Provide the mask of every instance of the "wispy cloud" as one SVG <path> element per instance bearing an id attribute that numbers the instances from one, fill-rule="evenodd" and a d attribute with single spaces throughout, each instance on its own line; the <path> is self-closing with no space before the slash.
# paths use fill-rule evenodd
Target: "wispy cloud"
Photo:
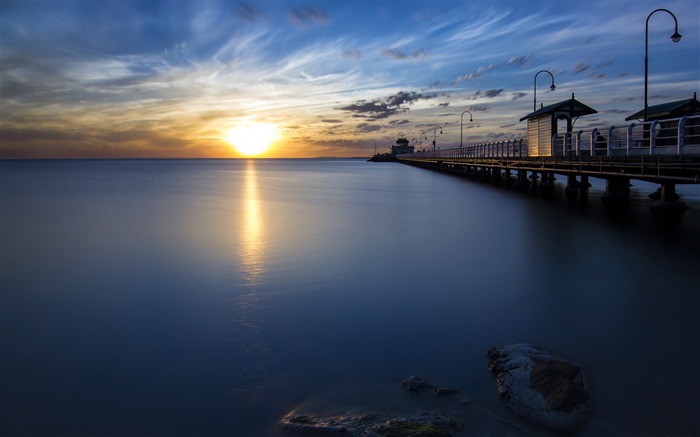
<path id="1" fill-rule="evenodd" d="M 364 146 L 422 126 L 445 125 L 443 139 L 448 142 L 460 110 L 469 109 L 480 124 L 470 128 L 475 135 L 515 135 L 525 128 L 513 122 L 532 109 L 533 75 L 542 68 L 554 72 L 557 91 L 541 90 L 546 101 L 569 98 L 570 93 L 599 110 L 600 120 L 618 123 L 624 113 L 638 111 L 643 93 L 644 19 L 657 5 L 651 0 L 622 0 L 612 12 L 606 0 L 596 0 L 562 8 L 550 1 L 505 1 L 497 6 L 446 2 L 437 6 L 407 3 L 400 8 L 381 0 L 375 4 L 326 2 L 321 6 L 271 7 L 272 3 L 211 1 L 199 2 L 34 2 L 4 0 L 0 5 L 3 34 L 0 62 L 3 131 L 0 152 L 5 156 L 56 154 L 82 156 L 99 153 L 116 155 L 231 156 L 230 148 L 222 139 L 222 131 L 241 120 L 278 122 L 297 154 L 325 153 L 342 144 Z M 650 94 L 655 100 L 689 98 L 697 88 L 700 42 L 697 3 L 673 0 L 666 6 L 677 13 L 683 40 L 676 45 L 669 40 L 669 17 L 655 17 L 650 30 Z M 344 146 L 341 153 L 355 154 Z"/>

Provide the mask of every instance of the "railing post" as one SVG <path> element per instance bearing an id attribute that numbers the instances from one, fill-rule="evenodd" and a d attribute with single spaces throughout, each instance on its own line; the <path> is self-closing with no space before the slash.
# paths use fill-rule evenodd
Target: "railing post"
<path id="1" fill-rule="evenodd" d="M 635 123 L 631 123 L 628 127 L 627 129 L 626 148 L 626 155 L 629 156 L 630 154 L 630 147 L 632 140 L 633 142 L 632 136 L 633 136 L 632 132 L 635 125 Z"/>
<path id="2" fill-rule="evenodd" d="M 658 120 L 656 120 L 651 123 L 649 133 L 650 142 L 649 147 L 649 153 L 650 155 L 654 155 L 654 151 L 656 146 L 656 127 L 659 125 Z"/>
<path id="3" fill-rule="evenodd" d="M 576 138 L 576 156 L 580 156 L 580 149 L 581 137 L 583 133 L 583 130 L 581 130 L 577 133 Z"/>
<path id="4" fill-rule="evenodd" d="M 677 154 L 681 156 L 681 151 L 684 145 L 684 137 L 685 125 L 687 117 L 685 116 L 684 116 L 679 119 L 678 123 L 677 144 Z"/>
<path id="5" fill-rule="evenodd" d="M 592 157 L 595 153 L 595 139 L 597 135 L 598 130 L 599 129 L 595 128 L 591 131 L 589 143 L 590 153 Z"/>

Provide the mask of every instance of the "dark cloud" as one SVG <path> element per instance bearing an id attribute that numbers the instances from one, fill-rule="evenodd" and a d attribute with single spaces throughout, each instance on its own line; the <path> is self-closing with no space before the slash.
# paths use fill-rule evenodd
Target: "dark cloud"
<path id="1" fill-rule="evenodd" d="M 396 60 L 403 60 L 418 59 L 427 57 L 428 53 L 426 49 L 422 48 L 415 51 L 411 54 L 406 54 L 403 50 L 397 49 L 392 49 L 386 48 L 382 50 L 382 55 Z"/>
<path id="2" fill-rule="evenodd" d="M 367 123 L 361 123 L 356 126 L 356 130 L 362 133 L 376 132 L 382 129 L 382 127 L 378 125 L 375 125 Z"/>
<path id="3" fill-rule="evenodd" d="M 498 97 L 503 95 L 504 93 L 504 89 L 493 89 L 489 90 L 481 91 L 480 90 L 475 92 L 471 98 L 471 100 L 475 100 L 479 98 L 485 98 L 489 99 Z"/>
<path id="4" fill-rule="evenodd" d="M 386 118 L 398 113 L 404 112 L 408 110 L 407 106 L 411 105 L 416 101 L 422 99 L 427 99 L 435 97 L 435 95 L 429 95 L 412 92 L 402 91 L 394 95 L 390 96 L 385 99 L 376 99 L 371 101 L 361 100 L 355 103 L 337 108 L 344 111 L 354 113 L 353 117 L 362 118 L 367 118 L 371 120 L 378 120 Z"/>
<path id="5" fill-rule="evenodd" d="M 240 3 L 234 12 L 234 15 L 238 18 L 244 21 L 251 22 L 255 21 L 260 18 L 264 17 L 264 13 L 259 9 L 249 4 L 245 3 Z"/>
<path id="6" fill-rule="evenodd" d="M 447 107 L 449 106 L 449 102 L 443 102 L 445 103 L 440 103 L 436 106 L 441 107 Z"/>
<path id="7" fill-rule="evenodd" d="M 514 92 L 516 93 L 512 93 L 512 101 L 520 99 L 526 96 L 527 94 L 528 93 L 520 92 Z"/>
<path id="8" fill-rule="evenodd" d="M 342 120 L 332 119 L 322 119 L 321 121 L 325 123 L 340 123 L 344 122 Z"/>
<path id="9" fill-rule="evenodd" d="M 459 77 L 452 83 L 461 82 L 477 79 L 480 78 L 485 71 L 493 71 L 496 67 L 492 64 L 486 67 L 479 67 L 476 72 L 469 73 Z"/>
<path id="10" fill-rule="evenodd" d="M 583 72 L 589 69 L 590 67 L 591 66 L 582 63 L 578 63 L 573 67 L 574 73 L 574 74 L 578 74 Z"/>
<path id="11" fill-rule="evenodd" d="M 487 112 L 491 109 L 490 108 L 489 106 L 478 105 L 476 106 L 470 106 L 468 109 L 469 111 L 474 112 Z"/>
<path id="12" fill-rule="evenodd" d="M 307 6 L 305 7 L 293 8 L 289 14 L 291 21 L 296 25 L 302 27 L 308 27 L 313 24 L 318 25 L 328 25 L 331 23 L 331 19 L 323 9 L 311 6 Z"/>
<path id="13" fill-rule="evenodd" d="M 394 120 L 389 122 L 389 125 L 392 126 L 401 125 L 410 123 L 410 121 L 406 119 L 402 119 L 404 120 Z"/>
<path id="14" fill-rule="evenodd" d="M 481 75 L 477 73 L 471 73 L 458 77 L 457 80 L 459 82 L 472 80 L 480 77 Z"/>
<path id="15" fill-rule="evenodd" d="M 527 56 L 521 55 L 522 56 L 517 56 L 512 58 L 508 60 L 508 64 L 514 64 L 522 66 L 526 65 L 529 60 L 534 56 L 531 55 Z"/>

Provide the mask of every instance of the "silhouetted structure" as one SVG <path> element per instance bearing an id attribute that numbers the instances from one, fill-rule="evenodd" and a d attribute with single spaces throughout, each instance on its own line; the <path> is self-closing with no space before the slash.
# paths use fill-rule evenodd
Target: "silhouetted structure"
<path id="1" fill-rule="evenodd" d="M 414 153 L 414 146 L 411 146 L 409 140 L 405 138 L 401 137 L 402 138 L 398 138 L 395 145 L 391 147 L 391 151 L 393 155 L 398 155 L 410 153 Z"/>

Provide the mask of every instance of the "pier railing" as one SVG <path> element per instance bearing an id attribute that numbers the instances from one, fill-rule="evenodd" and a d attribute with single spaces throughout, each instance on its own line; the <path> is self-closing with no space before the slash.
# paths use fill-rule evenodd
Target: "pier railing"
<path id="1" fill-rule="evenodd" d="M 681 155 L 700 155 L 700 115 L 624 125 L 585 129 L 563 134 L 555 134 L 552 138 L 552 155 L 572 157 L 581 156 L 630 156 Z M 505 141 L 478 143 L 453 148 L 421 151 L 399 156 L 403 158 L 451 158 L 528 157 L 527 140 L 522 138 Z"/>

